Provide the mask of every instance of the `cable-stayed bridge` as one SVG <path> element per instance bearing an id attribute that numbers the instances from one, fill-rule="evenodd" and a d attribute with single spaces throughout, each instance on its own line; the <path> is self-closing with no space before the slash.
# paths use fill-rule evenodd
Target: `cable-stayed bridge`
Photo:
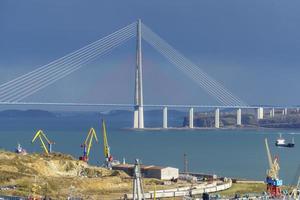
<path id="1" fill-rule="evenodd" d="M 144 128 L 144 107 L 163 107 L 163 127 L 167 129 L 167 109 L 170 107 L 176 107 L 189 108 L 189 127 L 193 129 L 193 108 L 215 108 L 215 127 L 219 129 L 220 108 L 233 108 L 237 109 L 237 125 L 241 125 L 241 109 L 246 108 L 253 108 L 257 109 L 257 119 L 263 118 L 264 108 L 270 109 L 270 115 L 275 114 L 274 107 L 256 106 L 251 106 L 232 93 L 217 81 L 203 71 L 196 65 L 180 53 L 153 31 L 139 20 L 116 31 L 105 37 L 62 57 L 21 76 L 0 85 L 0 105 L 47 105 L 80 106 L 105 106 L 128 107 L 134 108 L 134 120 L 133 128 Z M 104 104 L 98 103 L 94 104 L 84 103 L 62 103 L 58 102 L 54 103 L 32 102 L 25 101 L 26 98 L 38 92 L 57 81 L 62 79 L 67 76 L 85 66 L 89 63 L 110 52 L 134 37 L 136 38 L 136 55 L 135 78 L 135 94 L 133 104 Z M 211 96 L 219 102 L 219 105 L 145 105 L 143 101 L 143 84 L 142 51 L 142 39 L 149 44 L 170 62 L 180 71 L 192 80 Z M 284 112 L 287 113 L 287 107 L 284 108 L 279 106 L 276 109 L 284 109 Z"/>

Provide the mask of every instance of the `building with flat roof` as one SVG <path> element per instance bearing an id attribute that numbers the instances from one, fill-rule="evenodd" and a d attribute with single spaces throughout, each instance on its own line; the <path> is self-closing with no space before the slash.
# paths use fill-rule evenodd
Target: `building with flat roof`
<path id="1" fill-rule="evenodd" d="M 154 178 L 162 180 L 171 180 L 178 179 L 179 175 L 179 170 L 178 168 L 168 167 L 164 167 L 151 165 L 149 166 L 145 165 L 141 165 L 141 172 L 144 178 Z M 123 171 L 129 175 L 131 176 L 133 175 L 134 165 L 132 164 L 119 164 L 121 165 L 117 165 L 113 166 L 113 170 L 119 170 Z"/>

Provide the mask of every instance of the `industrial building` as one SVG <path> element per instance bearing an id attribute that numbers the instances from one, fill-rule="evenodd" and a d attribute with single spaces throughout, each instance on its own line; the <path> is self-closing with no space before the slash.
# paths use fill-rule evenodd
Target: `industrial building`
<path id="1" fill-rule="evenodd" d="M 141 172 L 144 178 L 154 178 L 162 180 L 171 180 L 178 179 L 179 175 L 179 169 L 177 168 L 169 167 L 165 167 L 150 165 L 151 166 L 141 165 Z M 119 170 L 123 171 L 129 175 L 131 176 L 133 175 L 134 165 L 132 164 L 122 164 L 118 165 L 112 166 L 113 170 Z"/>

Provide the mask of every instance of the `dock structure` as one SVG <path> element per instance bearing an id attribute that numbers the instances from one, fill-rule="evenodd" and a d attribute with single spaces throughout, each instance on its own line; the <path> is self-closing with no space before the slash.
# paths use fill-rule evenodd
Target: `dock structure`
<path id="1" fill-rule="evenodd" d="M 257 110 L 257 119 L 259 120 L 264 118 L 264 108 L 262 107 L 258 107 Z"/>
<path id="2" fill-rule="evenodd" d="M 221 109 L 217 108 L 215 110 L 215 128 L 219 128 L 220 126 L 220 110 Z"/>
<path id="3" fill-rule="evenodd" d="M 237 111 L 237 126 L 241 126 L 242 124 L 242 119 L 241 108 L 238 108 Z"/>
<path id="4" fill-rule="evenodd" d="M 194 122 L 193 124 L 194 120 L 194 109 L 191 107 L 189 110 L 189 128 L 194 128 Z"/>
<path id="5" fill-rule="evenodd" d="M 168 109 L 169 108 L 165 107 L 163 109 L 163 128 L 166 129 L 168 128 Z"/>

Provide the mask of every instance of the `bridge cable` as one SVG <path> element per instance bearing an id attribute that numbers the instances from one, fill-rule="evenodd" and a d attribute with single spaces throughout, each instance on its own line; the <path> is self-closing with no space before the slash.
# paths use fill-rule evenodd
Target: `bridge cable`
<path id="1" fill-rule="evenodd" d="M 122 31 L 126 31 L 126 30 L 134 28 L 136 25 L 136 23 L 133 23 L 111 34 L 86 46 L 73 52 L 66 55 L 49 63 L 34 70 L 28 73 L 16 78 L 1 85 L 0 84 L 0 89 L 2 89 L 6 87 L 8 85 L 14 82 L 16 82 L 15 83 L 20 81 L 24 79 L 23 78 L 33 74 L 37 72 L 45 70 L 49 66 L 57 63 L 61 63 L 61 61 L 65 61 L 67 59 L 73 58 L 73 56 L 75 56 L 83 52 L 87 49 L 92 47 L 113 36 L 121 32 Z"/>
<path id="2" fill-rule="evenodd" d="M 80 60 L 75 63 L 76 65 L 67 66 L 67 68 L 60 69 L 60 71 L 54 70 L 53 71 L 55 72 L 51 72 L 50 75 L 48 74 L 42 76 L 32 80 L 29 83 L 31 83 L 31 85 L 29 85 L 28 86 L 28 82 L 25 88 L 22 86 L 18 88 L 18 91 L 14 91 L 14 93 L 9 95 L 10 96 L 12 96 L 18 93 L 23 90 L 25 90 L 26 93 L 26 88 L 28 89 L 32 89 L 32 86 L 38 87 L 38 84 L 36 83 L 41 83 L 40 82 L 45 80 L 50 82 L 49 77 L 56 75 L 59 75 L 63 77 L 64 77 L 63 75 L 76 68 L 76 70 L 78 66 L 86 62 L 89 62 L 90 60 L 91 55 L 89 55 L 89 57 L 84 60 L 85 61 Z M 95 53 L 94 52 L 92 55 L 94 57 L 99 55 L 95 55 Z M 103 50 L 105 51 L 109 48 L 107 48 Z M 133 35 L 128 35 L 131 37 L 134 35 L 132 34 Z M 39 80 L 42 78 L 44 78 L 43 80 Z M 6 97 L 7 99 L 7 95 L 5 95 Z M 122 38 L 121 38 L 121 39 L 125 40 Z M 52 77 L 51 81 L 53 79 Z M 126 37 L 125 39 L 127 39 Z M 109 45 L 108 47 L 110 47 Z M 2 98 L 3 100 L 3 97 Z"/>
<path id="3" fill-rule="evenodd" d="M 206 82 L 199 80 L 199 76 L 196 75 L 195 72 L 191 71 L 193 70 L 189 68 L 184 68 L 181 66 L 187 66 L 178 60 L 178 58 L 173 55 L 172 54 L 172 53 L 164 49 L 166 48 L 161 48 L 159 47 L 159 43 L 154 41 L 151 41 L 151 46 L 152 46 L 161 53 L 163 54 L 161 55 L 168 57 L 169 61 L 176 65 L 189 76 L 191 76 L 191 78 L 203 87 L 206 87 L 207 91 L 211 95 L 216 98 L 221 102 L 227 105 L 230 103 L 225 99 L 222 97 L 224 96 L 219 96 L 219 94 L 215 91 L 210 88 L 212 87 L 207 87 L 208 85 L 207 86 Z M 146 35 L 145 37 L 147 37 Z M 171 58 L 173 59 L 170 59 Z"/>
<path id="4" fill-rule="evenodd" d="M 169 60 L 173 63 L 184 72 L 191 77 L 197 82 L 199 83 L 201 87 L 214 97 L 218 99 L 218 101 L 224 104 L 229 105 L 238 105 L 242 106 L 246 105 L 245 103 L 236 97 L 216 81 L 210 77 L 194 64 L 172 47 L 166 42 L 145 25 L 143 23 L 142 27 L 143 32 L 142 36 L 148 43 L 161 53 Z M 175 56 L 178 62 L 174 63 L 173 60 Z M 185 69 L 180 65 L 184 65 L 186 69 Z M 198 74 L 198 78 L 194 77 Z"/>
<path id="5" fill-rule="evenodd" d="M 101 51 L 98 53 L 103 53 L 103 52 L 115 47 L 119 46 L 122 42 L 126 41 L 132 37 L 134 37 L 133 36 L 135 32 L 134 26 L 131 25 L 131 29 L 127 32 L 127 36 L 125 33 L 125 36 L 116 36 L 120 38 L 115 39 L 116 37 L 109 40 L 102 40 L 102 45 L 104 41 L 105 42 L 111 42 L 107 44 L 113 43 L 112 44 L 111 46 L 105 45 L 106 49 L 100 49 Z M 78 69 L 78 65 L 82 65 L 89 61 L 98 55 L 94 53 L 93 51 L 91 56 L 91 50 L 88 55 L 88 59 L 85 58 L 84 62 L 80 61 L 82 60 L 77 61 L 76 65 L 72 68 L 65 68 L 60 71 L 56 71 L 58 72 L 54 74 L 56 75 L 57 73 L 66 72 L 58 77 L 61 78 Z M 8 83 L 7 85 L 6 83 L 6 88 L 10 90 L 10 95 L 8 95 L 8 97 L 12 97 L 13 96 L 17 93 L 21 91 L 20 90 L 14 91 L 16 90 L 15 88 L 12 92 L 11 87 L 7 88 Z M 32 76 L 30 80 L 28 81 L 32 81 L 32 79 L 35 79 L 42 74 L 38 74 L 40 73 L 35 74 L 30 72 L 29 74 Z M 28 90 L 24 90 L 23 88 L 23 93 L 18 95 L 19 98 L 19 96 L 22 97 L 17 100 L 19 100 L 22 98 L 26 97 L 21 95 L 24 93 L 28 93 Z M 14 101 L 16 100 L 6 98 L 4 101 Z M 47 81 L 52 83 L 58 79 L 52 79 L 50 80 Z M 33 89 L 32 86 L 33 85 L 26 85 L 26 81 L 25 84 L 25 86 L 30 87 L 29 89 Z M 53 68 L 51 72 L 51 70 L 46 71 L 49 73 L 53 72 Z M 24 79 L 23 82 L 19 83 L 20 84 L 24 85 Z M 67 63 L 63 63 L 66 64 L 70 64 L 68 61 Z M 12 81 L 10 81 L 10 83 L 15 83 Z M 1 96 L 2 98 L 1 100 L 3 101 L 3 96 Z M 29 96 L 29 94 L 26 94 L 26 96 Z M 17 78 L 18 81 L 21 79 Z M 5 96 L 7 97 L 7 92 Z M 32 73 L 33 74 L 35 75 L 33 77 Z M 68 69 L 67 71 L 64 69 Z M 26 80 L 26 76 L 22 76 L 25 77 Z M 37 88 L 38 86 L 34 87 Z M 115 40 L 115 41 L 113 40 L 114 38 Z M 95 50 L 99 50 L 99 48 L 98 49 Z M 66 71 L 61 71 L 64 70 Z"/>
<path id="6" fill-rule="evenodd" d="M 146 39 L 147 40 L 146 36 L 147 37 L 144 33 L 144 39 Z M 194 71 L 192 75 L 194 75 L 194 73 L 199 73 L 196 71 Z M 170 62 L 171 61 L 173 60 L 169 58 Z M 199 79 L 200 83 L 202 79 Z M 212 91 L 208 89 L 210 88 L 206 88 L 210 91 Z M 181 65 L 177 66 L 177 67 L 181 67 L 179 66 Z M 236 99 L 231 98 L 234 100 Z M 158 43 L 161 44 L 161 42 Z M 197 65 L 196 68 L 198 68 Z M 166 54 L 165 56 L 167 57 Z M 223 92 L 225 91 L 220 91 Z M 150 41 L 148 41 L 148 42 L 149 42 Z M 158 50 L 158 49 L 157 48 L 157 50 Z M 175 64 L 175 63 L 174 62 L 174 64 Z"/>

